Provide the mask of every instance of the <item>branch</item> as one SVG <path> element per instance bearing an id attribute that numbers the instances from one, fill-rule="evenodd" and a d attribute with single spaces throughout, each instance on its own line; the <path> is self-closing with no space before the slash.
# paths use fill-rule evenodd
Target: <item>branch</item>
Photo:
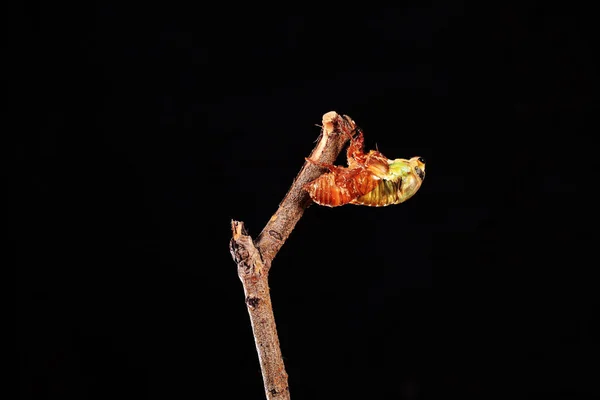
<path id="1" fill-rule="evenodd" d="M 271 302 L 268 281 L 268 275 L 272 261 L 289 236 L 305 210 L 312 202 L 303 185 L 319 177 L 322 173 L 322 168 L 314 164 L 305 162 L 289 190 L 276 211 L 255 241 L 247 234 L 243 222 L 232 220 L 232 230 L 233 236 L 230 242 L 230 251 L 238 269 L 238 274 L 243 284 L 245 299 L 249 314 L 262 372 L 265 391 L 268 400 L 282 400 L 290 398 L 287 375 L 282 358 Z M 347 116 L 341 116 L 332 111 L 323 115 L 321 135 L 309 158 L 320 163 L 333 164 L 355 128 L 355 123 Z"/>

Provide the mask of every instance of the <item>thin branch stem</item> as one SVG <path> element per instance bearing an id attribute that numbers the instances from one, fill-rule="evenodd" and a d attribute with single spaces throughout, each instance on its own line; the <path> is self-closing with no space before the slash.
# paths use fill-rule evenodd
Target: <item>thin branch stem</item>
<path id="1" fill-rule="evenodd" d="M 305 162 L 286 195 L 273 215 L 255 241 L 247 233 L 243 222 L 231 220 L 233 237 L 230 242 L 230 249 L 232 256 L 238 267 L 238 274 L 243 285 L 246 305 L 249 313 L 256 346 L 259 358 L 267 400 L 285 400 L 290 399 L 288 380 L 283 361 L 271 303 L 268 276 L 272 261 L 289 236 L 305 210 L 312 202 L 303 185 L 319 177 L 324 170 L 313 163 Z M 321 135 L 309 158 L 320 163 L 333 164 L 355 128 L 355 123 L 348 116 L 341 116 L 333 111 L 323 115 Z"/>

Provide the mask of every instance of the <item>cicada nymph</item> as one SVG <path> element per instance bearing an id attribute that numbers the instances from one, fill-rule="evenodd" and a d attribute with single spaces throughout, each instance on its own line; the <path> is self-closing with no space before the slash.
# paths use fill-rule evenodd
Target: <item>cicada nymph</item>
<path id="1" fill-rule="evenodd" d="M 313 201 L 320 205 L 334 207 L 349 204 L 362 205 L 378 207 L 401 203 L 412 197 L 419 189 L 425 177 L 425 160 L 421 157 L 414 157 L 410 159 L 396 159 L 390 160 L 377 150 L 371 150 L 367 153 L 364 152 L 364 138 L 362 130 L 357 128 L 347 149 L 347 159 L 348 167 L 344 167 L 316 162 L 307 158 L 307 161 L 325 168 L 329 171 L 304 186 Z"/>

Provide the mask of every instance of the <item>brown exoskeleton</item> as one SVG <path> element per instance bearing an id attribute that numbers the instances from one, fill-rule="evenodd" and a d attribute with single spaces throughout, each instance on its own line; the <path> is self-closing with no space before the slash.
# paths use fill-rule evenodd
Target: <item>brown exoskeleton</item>
<path id="1" fill-rule="evenodd" d="M 334 207 L 349 204 L 372 206 L 378 207 L 401 203 L 412 197 L 419 189 L 425 177 L 425 160 L 421 157 L 414 157 L 410 159 L 398 159 L 390 160 L 377 150 L 371 150 L 364 154 L 364 138 L 362 130 L 356 127 L 357 136 L 353 135 L 347 150 L 347 159 L 348 167 L 344 167 L 316 162 L 307 158 L 307 161 L 328 169 L 329 171 L 304 186 L 313 201 L 320 205 Z"/>

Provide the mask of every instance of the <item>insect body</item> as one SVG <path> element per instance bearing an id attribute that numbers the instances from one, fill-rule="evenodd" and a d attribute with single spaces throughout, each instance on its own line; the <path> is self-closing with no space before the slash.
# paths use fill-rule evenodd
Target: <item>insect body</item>
<path id="1" fill-rule="evenodd" d="M 357 136 L 352 138 L 347 150 L 347 156 L 348 168 L 329 164 L 319 163 L 309 159 L 306 160 L 330 170 L 318 178 L 308 183 L 304 187 L 314 202 L 320 205 L 334 207 L 349 204 L 372 206 L 378 207 L 401 203 L 412 197 L 419 189 L 425 177 L 425 160 L 420 157 L 414 157 L 410 159 L 398 159 L 390 160 L 378 151 L 374 149 L 364 154 L 364 137 L 362 132 L 359 128 Z"/>

